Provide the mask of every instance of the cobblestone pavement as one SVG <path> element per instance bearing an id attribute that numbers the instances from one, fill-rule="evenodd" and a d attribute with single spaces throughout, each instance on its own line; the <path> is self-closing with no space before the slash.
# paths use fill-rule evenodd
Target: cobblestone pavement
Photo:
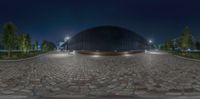
<path id="1" fill-rule="evenodd" d="M 66 54 L 54 52 L 50 54 L 24 61 L 12 62 L 0 62 L 0 95 L 15 95 L 42 96 L 69 95 L 130 95 L 147 96 L 152 94 L 173 95 L 181 95 L 184 93 L 189 95 L 192 94 L 200 95 L 200 62 L 182 59 L 169 54 L 146 54 L 142 53 L 129 56 L 111 56 L 103 57 L 91 56 L 79 55 L 79 54 L 67 56 Z"/>

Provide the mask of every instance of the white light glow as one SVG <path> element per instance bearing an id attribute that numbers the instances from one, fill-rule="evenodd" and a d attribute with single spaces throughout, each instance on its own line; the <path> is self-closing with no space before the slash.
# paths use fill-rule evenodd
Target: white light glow
<path id="1" fill-rule="evenodd" d="M 74 56 L 76 53 L 76 51 L 74 50 L 71 52 Z"/>
<path id="2" fill-rule="evenodd" d="M 64 41 L 65 39 L 65 42 L 71 39 L 70 38 L 68 35 L 67 37 L 65 37 Z"/>
<path id="3" fill-rule="evenodd" d="M 146 53 L 149 51 L 145 50 L 145 54 Z"/>
<path id="4" fill-rule="evenodd" d="M 186 50 L 190 52 L 192 50 L 189 48 Z"/>
<path id="5" fill-rule="evenodd" d="M 91 57 L 97 58 L 102 56 L 99 55 L 93 55 Z"/>
<path id="6" fill-rule="evenodd" d="M 128 57 L 129 56 L 133 56 L 130 54 L 126 54 L 122 55 Z"/>
<path id="7" fill-rule="evenodd" d="M 69 54 L 64 53 L 61 53 L 57 54 L 53 54 L 52 57 L 58 58 L 62 58 L 70 56 Z"/>
<path id="8" fill-rule="evenodd" d="M 150 45 L 152 43 L 154 42 L 151 40 L 149 40 Z"/>
<path id="9" fill-rule="evenodd" d="M 155 51 L 146 51 L 145 54 L 151 54 L 158 55 L 167 54 L 165 52 Z"/>

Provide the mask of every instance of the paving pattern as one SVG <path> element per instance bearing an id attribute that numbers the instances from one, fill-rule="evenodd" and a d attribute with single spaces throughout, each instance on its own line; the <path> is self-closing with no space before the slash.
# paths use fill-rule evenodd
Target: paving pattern
<path id="1" fill-rule="evenodd" d="M 12 62 L 0 62 L 0 95 L 16 95 L 37 96 L 41 96 L 68 95 L 125 95 L 129 96 L 134 95 L 141 95 L 143 96 L 158 93 L 165 95 L 180 95 L 184 94 L 195 93 L 200 95 L 200 62 L 182 59 L 169 54 L 148 54 L 142 53 L 136 54 L 129 56 L 109 56 L 105 57 L 91 56 L 87 56 L 78 54 L 74 55 L 67 55 L 63 53 L 54 52 L 49 54 L 39 57 L 24 61 Z"/>

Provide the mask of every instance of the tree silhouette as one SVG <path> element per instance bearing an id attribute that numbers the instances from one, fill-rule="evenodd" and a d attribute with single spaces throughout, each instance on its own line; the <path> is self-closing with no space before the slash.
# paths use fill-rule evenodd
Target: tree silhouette
<path id="1" fill-rule="evenodd" d="M 181 35 L 180 40 L 180 46 L 183 50 L 184 49 L 192 48 L 193 43 L 192 40 L 192 33 L 188 26 L 186 26 Z"/>
<path id="2" fill-rule="evenodd" d="M 4 30 L 3 35 L 3 42 L 4 46 L 8 51 L 8 58 L 9 56 L 10 58 L 11 52 L 16 46 L 16 32 L 17 30 L 15 25 L 11 22 L 7 23 L 6 23 L 3 28 L 3 32 Z"/>

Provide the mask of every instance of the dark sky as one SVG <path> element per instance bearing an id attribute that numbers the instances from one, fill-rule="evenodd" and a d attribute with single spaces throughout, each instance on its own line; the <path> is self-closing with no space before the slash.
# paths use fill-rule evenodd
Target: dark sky
<path id="1" fill-rule="evenodd" d="M 11 21 L 16 24 L 19 30 L 20 31 L 28 33 L 32 36 L 33 40 L 37 40 L 41 41 L 44 39 L 53 41 L 56 43 L 60 41 L 69 33 L 73 35 L 81 31 L 95 26 L 106 25 L 110 25 L 121 26 L 136 32 L 141 35 L 148 39 L 153 39 L 154 43 L 159 43 L 172 38 L 179 36 L 185 25 L 189 26 L 195 36 L 200 36 L 200 2 L 197 0 L 134 0 L 0 0 L 0 26 L 2 32 L 2 25 L 7 22 Z"/>

